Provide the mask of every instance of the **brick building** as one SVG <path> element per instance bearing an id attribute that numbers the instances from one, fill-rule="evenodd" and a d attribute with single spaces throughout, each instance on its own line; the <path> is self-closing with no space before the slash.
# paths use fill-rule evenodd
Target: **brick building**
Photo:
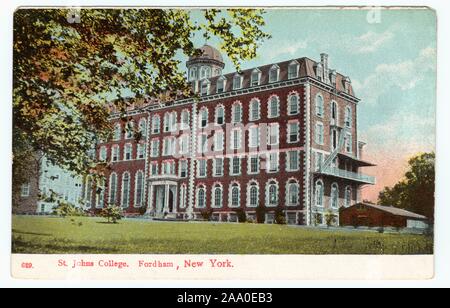
<path id="1" fill-rule="evenodd" d="M 121 205 L 127 215 L 149 215 L 153 217 L 173 216 L 196 219 L 205 210 L 212 210 L 212 219 L 222 221 L 237 221 L 236 209 L 243 209 L 249 218 L 254 218 L 257 205 L 265 206 L 267 223 L 274 221 L 274 209 L 282 207 L 289 224 L 323 224 L 325 213 L 334 213 L 338 222 L 339 208 L 358 203 L 360 186 L 375 183 L 375 178 L 360 174 L 360 167 L 374 166 L 363 160 L 361 154 L 364 143 L 358 140 L 357 119 L 358 98 L 354 95 L 350 79 L 330 68 L 326 54 L 317 62 L 307 58 L 300 58 L 223 75 L 224 64 L 220 51 L 205 44 L 202 56 L 188 59 L 187 76 L 194 90 L 201 97 L 176 100 L 163 105 L 154 100 L 129 110 L 127 115 L 132 121 L 122 122 L 119 114 L 112 114 L 111 119 L 114 125 L 114 140 L 97 145 L 98 160 L 111 162 L 111 170 L 88 201 L 94 211 L 110 204 Z M 132 134 L 140 131 L 138 140 Z"/>

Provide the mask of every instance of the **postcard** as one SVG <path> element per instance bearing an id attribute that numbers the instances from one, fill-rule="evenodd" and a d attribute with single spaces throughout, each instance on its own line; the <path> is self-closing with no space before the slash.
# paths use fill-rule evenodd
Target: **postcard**
<path id="1" fill-rule="evenodd" d="M 21 7 L 14 12 L 13 73 L 12 251 L 11 258 L 12 277 L 20 279 L 212 279 L 216 280 L 381 279 L 431 279 L 434 274 L 435 147 L 436 90 L 436 12 L 427 7 L 338 7 L 234 8 L 182 7 L 162 8 L 140 7 Z"/>

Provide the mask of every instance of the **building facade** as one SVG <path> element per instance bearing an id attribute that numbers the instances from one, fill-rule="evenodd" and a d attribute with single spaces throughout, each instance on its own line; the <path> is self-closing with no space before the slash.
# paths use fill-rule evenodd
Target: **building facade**
<path id="1" fill-rule="evenodd" d="M 204 55 L 188 59 L 187 77 L 198 97 L 177 100 L 163 104 L 153 101 L 129 110 L 125 122 L 119 114 L 111 114 L 114 129 L 113 140 L 98 145 L 96 155 L 100 161 L 110 162 L 111 167 L 104 180 L 87 199 L 93 212 L 111 204 L 122 206 L 126 215 L 148 215 L 152 217 L 167 217 L 200 218 L 205 211 L 210 212 L 214 221 L 238 221 L 237 211 L 245 211 L 249 219 L 255 219 L 257 206 L 265 208 L 266 222 L 274 222 L 275 210 L 282 208 L 288 223 L 306 225 L 325 224 L 326 215 L 332 215 L 337 225 L 339 221 L 339 208 L 357 203 L 361 186 L 375 183 L 375 179 L 360 172 L 361 167 L 373 166 L 362 159 L 363 142 L 358 140 L 357 111 L 359 99 L 355 97 L 350 79 L 330 68 L 326 54 L 317 62 L 305 57 L 223 75 L 224 63 L 219 51 L 205 44 L 201 49 Z"/>

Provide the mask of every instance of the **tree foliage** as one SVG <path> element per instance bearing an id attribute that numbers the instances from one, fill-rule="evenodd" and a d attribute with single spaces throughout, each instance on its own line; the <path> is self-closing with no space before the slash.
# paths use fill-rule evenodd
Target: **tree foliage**
<path id="1" fill-rule="evenodd" d="M 386 187 L 379 195 L 379 203 L 382 205 L 393 206 L 411 211 L 425 216 L 432 221 L 434 220 L 434 208 L 435 202 L 434 198 L 435 188 L 435 153 L 425 153 L 415 156 L 409 160 L 409 168 L 402 180 L 392 187 Z"/>
<path id="2" fill-rule="evenodd" d="M 111 110 L 122 114 L 122 121 L 128 121 L 124 114 L 128 108 L 141 106 L 145 101 L 156 100 L 162 103 L 191 94 L 177 58 L 178 53 L 188 56 L 199 54 L 192 42 L 195 35 L 216 36 L 221 42 L 220 46 L 239 70 L 241 61 L 255 57 L 257 49 L 263 40 L 270 37 L 260 29 L 264 26 L 263 10 L 248 9 L 218 10 L 203 10 L 204 22 L 195 22 L 189 10 L 163 9 L 82 9 L 73 13 L 70 9 L 19 9 L 14 16 L 13 102 L 14 158 L 22 157 L 22 144 L 45 155 L 52 163 L 80 174 L 99 173 L 103 166 L 98 166 L 88 154 L 98 140 L 109 140 L 112 129 L 108 120 Z M 15 158 L 14 177 L 19 176 L 21 168 Z"/>

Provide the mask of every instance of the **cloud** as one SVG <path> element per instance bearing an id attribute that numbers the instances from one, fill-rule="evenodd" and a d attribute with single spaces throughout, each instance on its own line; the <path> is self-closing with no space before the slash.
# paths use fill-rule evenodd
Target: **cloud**
<path id="1" fill-rule="evenodd" d="M 372 74 L 368 76 L 365 80 L 361 82 L 357 80 L 353 80 L 353 86 L 358 96 L 368 103 L 376 103 L 379 97 L 385 93 L 393 87 L 397 87 L 403 91 L 415 88 L 424 78 L 427 73 L 436 70 L 436 49 L 432 47 L 428 47 L 420 51 L 419 55 L 414 59 L 395 63 L 385 64 L 381 64 L 377 66 Z"/>
<path id="2" fill-rule="evenodd" d="M 347 49 L 350 53 L 357 54 L 363 54 L 372 53 L 376 51 L 384 45 L 389 42 L 394 38 L 394 34 L 389 30 L 382 33 L 378 33 L 370 31 L 360 36 L 350 40 L 351 45 L 347 45 Z"/>
<path id="3" fill-rule="evenodd" d="M 298 42 L 289 41 L 283 41 L 282 43 L 278 44 L 272 44 L 270 45 L 270 49 L 266 50 L 264 58 L 273 59 L 279 56 L 286 55 L 292 56 L 297 55 L 298 55 L 299 51 L 307 48 L 309 43 L 305 40 L 302 41 L 296 41 Z"/>

